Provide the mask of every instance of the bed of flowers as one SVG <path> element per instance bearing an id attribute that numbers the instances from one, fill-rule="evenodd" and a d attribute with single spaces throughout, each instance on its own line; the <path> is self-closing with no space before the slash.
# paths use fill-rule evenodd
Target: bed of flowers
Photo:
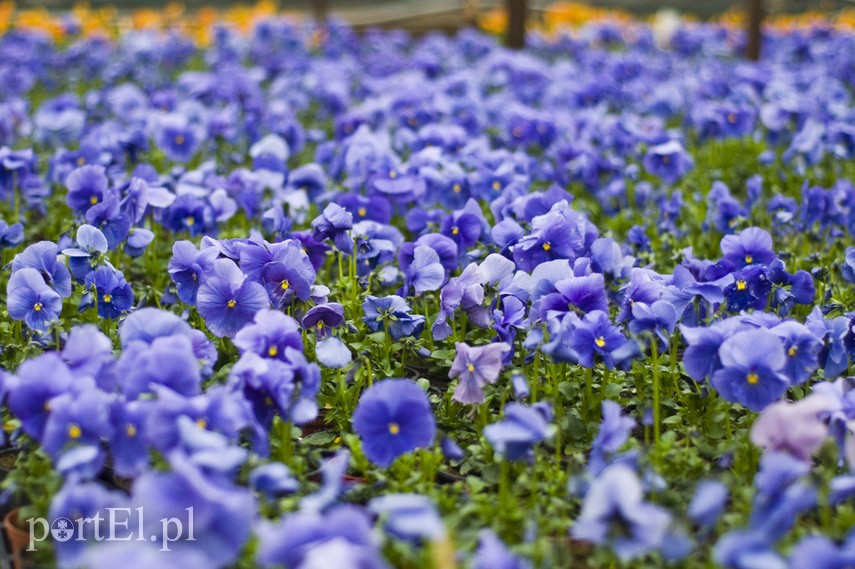
<path id="1" fill-rule="evenodd" d="M 855 354 L 855 184 L 854 35 L 822 25 L 768 32 L 760 64 L 742 61 L 743 36 L 729 27 L 697 23 L 662 34 L 639 22 L 590 23 L 571 34 L 532 36 L 526 52 L 507 52 L 493 37 L 474 31 L 415 39 L 399 32 L 356 33 L 335 21 L 321 28 L 270 17 L 243 34 L 221 25 L 204 48 L 181 32 L 129 31 L 113 39 L 77 34 L 71 22 L 62 39 L 15 27 L 0 37 L 0 212 L 3 435 L 1 456 L 7 534 L 37 518 L 70 521 L 74 539 L 45 538 L 29 553 L 12 544 L 17 567 L 161 568 L 612 567 L 843 568 L 855 562 L 855 437 L 855 384 L 847 377 Z M 119 511 L 133 512 L 108 535 L 95 522 Z"/>

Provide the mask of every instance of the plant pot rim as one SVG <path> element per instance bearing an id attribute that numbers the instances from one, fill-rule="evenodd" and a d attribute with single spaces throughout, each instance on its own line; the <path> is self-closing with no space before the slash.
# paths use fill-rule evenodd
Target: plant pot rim
<path id="1" fill-rule="evenodd" d="M 19 536 L 23 536 L 28 539 L 29 535 L 27 531 L 19 527 L 16 522 L 21 509 L 20 506 L 13 509 L 6 514 L 3 519 L 3 526 L 10 535 L 14 534 Z"/>

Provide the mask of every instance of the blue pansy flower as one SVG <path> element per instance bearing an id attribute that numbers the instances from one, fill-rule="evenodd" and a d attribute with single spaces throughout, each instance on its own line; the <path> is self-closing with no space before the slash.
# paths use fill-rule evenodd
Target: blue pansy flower
<path id="1" fill-rule="evenodd" d="M 727 235 L 722 238 L 720 245 L 725 260 L 731 263 L 736 267 L 742 267 L 754 264 L 767 265 L 777 258 L 772 248 L 773 243 L 771 235 L 766 231 L 757 227 L 750 227 L 743 230 L 738 235 Z"/>
<path id="2" fill-rule="evenodd" d="M 492 530 L 483 530 L 479 535 L 479 544 L 477 549 L 474 554 L 472 561 L 472 569 L 529 569 L 532 565 L 524 558 L 511 552 Z"/>
<path id="3" fill-rule="evenodd" d="M 819 363 L 818 356 L 822 348 L 822 342 L 804 325 L 793 321 L 786 321 L 769 329 L 782 339 L 786 357 L 786 361 L 783 372 L 788 378 L 792 385 L 804 384 L 818 367 Z"/>
<path id="4" fill-rule="evenodd" d="M 14 320 L 25 322 L 30 329 L 38 331 L 46 331 L 52 323 L 58 320 L 62 307 L 62 297 L 47 284 L 42 276 L 36 269 L 24 268 L 14 272 L 7 283 L 6 291 L 9 316 Z"/>
<path id="5" fill-rule="evenodd" d="M 218 337 L 233 337 L 245 325 L 251 321 L 259 310 L 269 307 L 270 303 L 267 293 L 261 285 L 248 279 L 233 261 L 226 259 L 220 259 L 215 262 L 211 273 L 197 292 L 197 309 L 211 332 Z"/>
<path id="6" fill-rule="evenodd" d="M 102 260 L 102 256 L 108 251 L 108 241 L 104 234 L 98 228 L 84 223 L 78 228 L 76 236 L 77 247 L 67 248 L 61 252 L 69 258 L 69 267 L 74 278 L 82 282 L 87 276 Z"/>
<path id="7" fill-rule="evenodd" d="M 0 251 L 7 248 L 11 248 L 15 247 L 21 243 L 24 237 L 23 225 L 17 222 L 10 225 L 0 219 Z"/>
<path id="8" fill-rule="evenodd" d="M 287 466 L 281 463 L 275 462 L 261 465 L 255 468 L 250 472 L 248 480 L 250 486 L 255 490 L 272 500 L 287 494 L 293 493 L 299 489 L 299 481 L 292 476 Z"/>
<path id="9" fill-rule="evenodd" d="M 363 303 L 363 309 L 365 316 L 361 319 L 374 333 L 384 329 L 393 339 L 398 340 L 407 336 L 419 336 L 425 324 L 425 316 L 411 313 L 411 309 L 402 297 L 395 295 L 383 297 L 377 297 L 369 295 Z"/>
<path id="10" fill-rule="evenodd" d="M 15 375 L 6 378 L 4 387 L 7 393 L 7 404 L 11 412 L 20 420 L 23 431 L 35 439 L 40 441 L 50 412 L 50 400 L 72 390 L 76 386 L 84 387 L 86 382 L 77 382 L 66 364 L 56 352 L 47 352 L 23 362 Z"/>
<path id="11" fill-rule="evenodd" d="M 42 276 L 47 284 L 57 292 L 64 299 L 71 295 L 71 276 L 67 267 L 58 259 L 58 245 L 49 241 L 42 241 L 28 246 L 23 252 L 15 255 L 11 264 L 13 273 L 23 268 L 31 268 L 37 270 Z"/>
<path id="12" fill-rule="evenodd" d="M 197 291 L 202 283 L 212 271 L 214 262 L 217 258 L 219 253 L 216 247 L 210 247 L 200 250 L 190 241 L 175 241 L 172 250 L 172 256 L 168 265 L 168 271 L 171 279 L 176 286 L 179 299 L 186 304 L 195 305 Z"/>
<path id="13" fill-rule="evenodd" d="M 95 205 L 102 202 L 108 190 L 109 184 L 104 167 L 97 165 L 85 165 L 70 172 L 64 181 L 68 191 L 66 198 L 66 202 L 70 208 L 76 212 L 84 212 Z"/>
<path id="14" fill-rule="evenodd" d="M 323 514 L 315 512 L 300 512 L 289 514 L 276 524 L 262 522 L 257 529 L 259 543 L 256 561 L 262 567 L 340 567 L 355 566 L 361 569 L 388 569 L 389 565 L 384 561 L 374 538 L 373 528 L 368 516 L 362 509 L 352 505 L 340 505 Z"/>
<path id="15" fill-rule="evenodd" d="M 125 281 L 124 276 L 120 271 L 108 266 L 102 266 L 87 275 L 84 284 L 88 292 L 83 295 L 80 305 L 80 310 L 86 310 L 94 304 L 97 306 L 98 315 L 103 318 L 116 319 L 124 312 L 130 309 L 134 301 L 134 296 L 130 284 Z"/>
<path id="16" fill-rule="evenodd" d="M 484 435 L 499 455 L 508 460 L 516 460 L 531 459 L 533 455 L 533 446 L 547 439 L 553 434 L 555 427 L 549 424 L 552 419 L 552 411 L 548 403 L 536 403 L 530 407 L 516 402 L 506 404 L 504 411 L 505 419 L 484 427 Z"/>
<path id="17" fill-rule="evenodd" d="M 694 163 L 691 157 L 680 142 L 675 140 L 670 140 L 649 148 L 643 159 L 643 165 L 648 172 L 659 177 L 667 183 L 673 183 L 680 179 L 693 167 Z"/>
<path id="18" fill-rule="evenodd" d="M 386 531 L 400 539 L 411 540 L 417 540 L 421 539 L 434 540 L 442 538 L 445 533 L 445 528 L 440 516 L 431 500 L 425 496 L 418 494 L 387 494 L 372 499 L 368 504 L 369 511 L 381 517 Z"/>
<path id="19" fill-rule="evenodd" d="M 124 249 L 128 256 L 132 258 L 140 257 L 145 251 L 148 246 L 154 239 L 154 233 L 150 230 L 138 227 L 130 228 L 125 242 Z"/>
<path id="20" fill-rule="evenodd" d="M 692 521 L 701 526 L 708 527 L 713 526 L 717 521 L 723 512 L 728 499 L 728 489 L 723 483 L 715 480 L 705 480 L 698 484 L 687 511 L 688 516 Z"/>
<path id="21" fill-rule="evenodd" d="M 842 276 L 847 281 L 851 283 L 855 283 L 855 247 L 851 246 L 848 246 L 845 251 L 844 261 L 840 266 Z"/>
<path id="22" fill-rule="evenodd" d="M 433 443 L 436 425 L 426 393 L 413 381 L 406 379 L 387 379 L 372 385 L 361 396 L 352 418 L 354 429 L 360 438 L 366 457 L 373 462 L 383 467 L 389 467 L 398 456 Z"/>
<path id="23" fill-rule="evenodd" d="M 711 383 L 725 400 L 739 403 L 754 411 L 759 411 L 780 398 L 787 390 L 789 383 L 783 373 L 786 357 L 781 339 L 773 333 L 764 329 L 739 331 L 726 339 L 719 348 L 718 352 L 722 367 L 713 374 Z"/>
<path id="24" fill-rule="evenodd" d="M 234 344 L 242 353 L 250 351 L 264 358 L 282 359 L 287 362 L 287 348 L 303 351 L 303 345 L 300 325 L 290 316 L 278 311 L 270 309 L 264 309 L 256 312 L 252 323 L 242 328 L 234 338 Z"/>
<path id="25" fill-rule="evenodd" d="M 332 203 L 327 205 L 322 214 L 312 221 L 313 234 L 313 238 L 318 241 L 323 241 L 327 239 L 331 239 L 338 250 L 349 254 L 353 252 L 353 240 L 349 232 L 353 226 L 353 215 L 337 204 Z"/>
<path id="26" fill-rule="evenodd" d="M 602 421 L 598 432 L 592 444 L 588 465 L 589 471 L 596 476 L 606 467 L 608 457 L 614 454 L 623 447 L 627 440 L 631 431 L 637 423 L 633 418 L 625 416 L 619 404 L 613 401 L 605 400 L 602 404 Z"/>
<path id="27" fill-rule="evenodd" d="M 618 463 L 608 467 L 593 481 L 585 496 L 581 513 L 571 528 L 571 535 L 575 538 L 608 545 L 620 559 L 626 561 L 660 547 L 663 543 L 670 520 L 670 515 L 660 507 L 644 501 L 642 485 L 635 473 L 626 465 Z"/>

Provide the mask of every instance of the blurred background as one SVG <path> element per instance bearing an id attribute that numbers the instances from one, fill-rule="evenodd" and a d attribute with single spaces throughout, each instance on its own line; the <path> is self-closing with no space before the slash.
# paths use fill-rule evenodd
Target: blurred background
<path id="1" fill-rule="evenodd" d="M 326 0 L 330 14 L 340 17 L 356 25 L 399 25 L 405 27 L 430 27 L 431 19 L 436 27 L 446 27 L 459 19 L 462 9 L 473 9 L 485 13 L 502 7 L 505 0 Z M 661 9 L 669 8 L 702 18 L 714 17 L 735 9 L 740 9 L 744 2 L 729 0 L 591 0 L 585 3 L 591 7 L 623 10 L 639 16 L 650 15 Z M 769 14 L 797 13 L 807 11 L 831 11 L 855 5 L 855 0 L 828 0 L 816 1 L 794 0 L 765 0 L 764 9 Z M 171 0 L 91 0 L 87 3 L 94 9 L 115 7 L 119 10 L 155 9 L 169 5 Z M 80 2 L 73 0 L 17 0 L 16 4 L 23 8 L 46 8 L 54 10 L 69 10 Z M 205 7 L 225 8 L 241 3 L 228 0 L 184 0 L 180 3 L 189 11 Z M 315 0 L 280 0 L 277 6 L 282 10 L 312 13 Z M 556 6 L 555 0 L 526 0 L 530 10 L 535 18 L 538 12 L 548 11 Z"/>
<path id="2" fill-rule="evenodd" d="M 527 30 L 550 34 L 578 27 L 591 21 L 629 22 L 634 19 L 646 20 L 662 32 L 673 33 L 681 24 L 697 20 L 710 20 L 722 23 L 730 29 L 741 28 L 746 32 L 745 57 L 760 59 L 765 25 L 773 28 L 812 25 L 830 25 L 855 30 L 855 0 L 445 0 L 0 0 L 0 31 L 16 26 L 43 29 L 57 38 L 92 33 L 119 35 L 130 29 L 182 30 L 192 35 L 200 45 L 208 45 L 217 27 L 223 24 L 248 33 L 257 22 L 274 15 L 296 20 L 322 22 L 331 17 L 347 22 L 358 31 L 373 27 L 402 29 L 418 35 L 434 31 L 452 33 L 464 27 L 474 26 L 501 37 L 508 47 L 519 49 L 526 46 Z"/>

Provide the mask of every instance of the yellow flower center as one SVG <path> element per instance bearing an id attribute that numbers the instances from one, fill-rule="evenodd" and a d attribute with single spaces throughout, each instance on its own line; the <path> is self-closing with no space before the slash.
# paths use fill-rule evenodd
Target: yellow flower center
<path id="1" fill-rule="evenodd" d="M 492 183 L 492 188 L 497 191 L 501 189 L 501 183 L 497 180 Z"/>
<path id="2" fill-rule="evenodd" d="M 459 193 L 462 191 L 462 187 L 459 183 L 455 183 L 452 188 L 453 192 L 455 193 Z"/>
<path id="3" fill-rule="evenodd" d="M 77 439 L 81 437 L 82 431 L 80 427 L 77 424 L 71 423 L 68 428 L 68 436 L 72 439 Z"/>
<path id="4" fill-rule="evenodd" d="M 734 113 L 730 113 L 727 115 L 727 119 L 729 123 L 734 124 L 736 123 L 736 116 Z"/>
<path id="5" fill-rule="evenodd" d="M 741 291 L 746 289 L 747 285 L 746 281 L 742 279 L 738 279 L 736 284 L 737 288 L 737 289 Z"/>
<path id="6" fill-rule="evenodd" d="M 747 255 L 746 254 L 745 259 L 746 264 L 750 264 L 753 263 L 753 256 L 751 255 Z"/>
<path id="7" fill-rule="evenodd" d="M 33 307 L 36 312 L 38 312 L 42 310 L 42 304 L 40 303 L 35 303 Z"/>
<path id="8" fill-rule="evenodd" d="M 76 162 L 78 166 L 82 166 L 86 164 L 86 159 L 82 156 L 81 156 L 77 158 Z"/>
<path id="9" fill-rule="evenodd" d="M 229 300 L 227 304 L 228 308 L 234 308 L 236 304 L 236 302 L 233 298 L 232 300 Z"/>
<path id="10" fill-rule="evenodd" d="M 398 173 L 394 170 L 391 170 L 389 173 L 389 177 L 392 179 L 394 179 L 398 177 Z"/>
<path id="11" fill-rule="evenodd" d="M 595 341 L 596 346 L 601 348 L 605 346 L 606 342 L 604 338 L 605 337 L 600 336 L 600 337 L 595 338 L 594 343 Z"/>
<path id="12" fill-rule="evenodd" d="M 324 323 L 323 321 L 319 321 L 316 326 L 317 326 L 318 329 L 322 329 L 324 325 Z"/>
<path id="13" fill-rule="evenodd" d="M 399 434 L 400 430 L 400 426 L 396 423 L 395 424 L 394 422 L 389 424 L 388 429 L 390 434 L 395 435 Z"/>
<path id="14" fill-rule="evenodd" d="M 137 433 L 137 428 L 134 424 L 128 423 L 125 428 L 127 436 L 131 438 L 135 437 Z"/>
<path id="15" fill-rule="evenodd" d="M 94 205 L 98 203 L 98 197 L 94 195 L 90 197 L 90 204 Z"/>
<path id="16" fill-rule="evenodd" d="M 791 346 L 788 351 L 788 355 L 791 357 L 793 357 L 797 354 L 797 350 L 798 351 L 796 346 Z"/>
<path id="17" fill-rule="evenodd" d="M 281 283 L 281 289 L 284 290 L 288 290 L 290 286 L 290 285 L 289 281 L 285 280 Z"/>
<path id="18" fill-rule="evenodd" d="M 102 298 L 103 302 L 109 303 L 110 301 L 111 303 L 112 298 L 110 294 L 104 294 Z"/>
<path id="19" fill-rule="evenodd" d="M 475 371 L 475 366 L 471 363 L 470 362 L 467 366 L 467 369 L 470 373 Z"/>
<path id="20" fill-rule="evenodd" d="M 183 135 L 179 134 L 177 135 L 176 135 L 174 140 L 177 145 L 181 145 L 184 143 L 185 139 L 185 137 Z"/>
<path id="21" fill-rule="evenodd" d="M 199 428 L 204 429 L 207 427 L 207 423 L 206 419 L 202 418 L 198 418 L 200 419 L 197 419 L 196 424 Z"/>
<path id="22" fill-rule="evenodd" d="M 365 207 L 360 207 L 358 210 L 358 214 L 360 217 L 364 217 L 367 213 L 367 211 Z"/>
<path id="23" fill-rule="evenodd" d="M 195 224 L 195 220 L 194 216 L 188 216 L 185 220 L 185 221 L 188 226 L 192 226 Z"/>
<path id="24" fill-rule="evenodd" d="M 457 227 L 453 227 L 452 232 L 453 235 L 458 235 L 459 233 L 459 228 Z"/>
<path id="25" fill-rule="evenodd" d="M 269 357 L 273 357 L 277 356 L 278 352 L 278 347 L 274 345 L 269 347 L 268 352 Z"/>
<path id="26" fill-rule="evenodd" d="M 547 242 L 543 244 L 543 250 L 548 252 L 551 248 L 551 243 Z"/>
<path id="27" fill-rule="evenodd" d="M 746 379 L 747 383 L 751 385 L 756 385 L 759 381 L 759 376 L 755 373 L 750 371 L 746 377 Z"/>

